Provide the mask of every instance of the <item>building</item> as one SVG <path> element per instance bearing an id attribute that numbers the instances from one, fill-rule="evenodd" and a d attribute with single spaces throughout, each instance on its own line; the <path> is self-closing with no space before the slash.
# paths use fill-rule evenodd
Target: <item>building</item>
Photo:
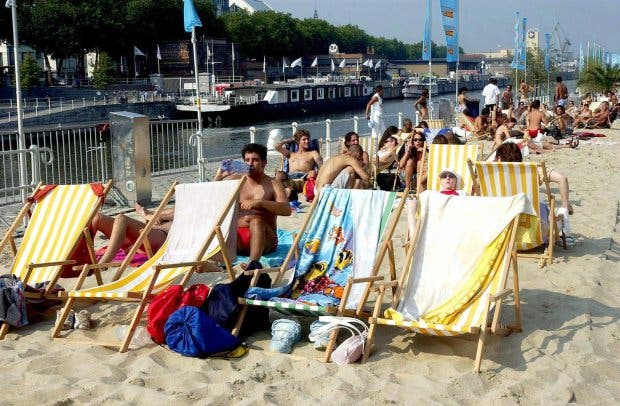
<path id="1" fill-rule="evenodd" d="M 539 48 L 540 46 L 539 30 L 537 28 L 533 28 L 528 31 L 526 37 L 526 49 L 531 50 L 535 50 Z"/>
<path id="2" fill-rule="evenodd" d="M 230 8 L 229 0 L 212 0 L 212 2 L 216 8 L 216 12 L 217 16 L 224 14 L 229 12 Z"/>
<path id="3" fill-rule="evenodd" d="M 273 11 L 273 8 L 263 1 L 259 0 L 229 0 L 229 7 L 230 11 L 244 10 L 251 14 L 257 11 Z"/>
<path id="4" fill-rule="evenodd" d="M 390 67 L 396 70 L 398 76 L 406 77 L 410 76 L 427 75 L 429 72 L 429 62 L 421 60 L 390 60 Z M 431 62 L 431 71 L 434 76 L 441 77 L 446 77 L 456 70 L 456 63 L 452 62 L 448 63 L 445 58 L 433 58 Z M 461 55 L 459 62 L 459 70 L 463 71 L 478 70 L 480 66 L 481 59 L 480 55 L 474 55 L 470 57 L 466 55 Z"/>

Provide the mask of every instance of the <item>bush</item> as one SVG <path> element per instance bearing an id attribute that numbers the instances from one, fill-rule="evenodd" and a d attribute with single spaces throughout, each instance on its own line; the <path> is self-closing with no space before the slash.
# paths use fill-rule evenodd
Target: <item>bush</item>
<path id="1" fill-rule="evenodd" d="M 93 84 L 95 88 L 99 90 L 103 90 L 107 88 L 113 81 L 114 76 L 116 72 L 116 68 L 111 58 L 105 53 L 98 54 L 98 56 L 96 64 L 94 68 L 93 77 Z"/>

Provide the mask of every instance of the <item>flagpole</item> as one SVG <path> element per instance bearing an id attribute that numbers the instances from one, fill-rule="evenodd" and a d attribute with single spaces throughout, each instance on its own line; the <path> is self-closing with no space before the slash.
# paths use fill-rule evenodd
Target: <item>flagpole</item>
<path id="1" fill-rule="evenodd" d="M 201 103 L 200 98 L 199 75 L 198 71 L 197 48 L 196 29 L 195 25 L 192 29 L 192 34 L 191 41 L 193 46 L 194 64 L 194 73 L 195 79 L 196 97 L 197 113 L 198 125 L 198 135 L 202 135 L 202 130 Z M 199 165 L 199 172 L 203 171 L 202 165 Z M 199 178 L 203 179 L 202 173 L 199 173 Z M 202 145 L 199 141 L 198 146 Z"/>
<path id="2" fill-rule="evenodd" d="M 235 80 L 235 56 L 234 47 L 234 43 L 231 43 L 231 47 L 232 63 L 232 81 L 234 84 Z"/>
<path id="3" fill-rule="evenodd" d="M 429 70 L 429 83 L 428 87 L 429 93 L 429 107 L 427 110 L 429 115 L 429 119 L 432 119 L 432 110 L 433 112 L 432 103 L 432 47 L 432 33 L 429 39 L 429 60 L 428 64 Z M 429 15 L 429 31 L 433 32 L 432 31 L 432 7 L 430 7 L 428 11 Z M 427 4 L 427 8 L 430 2 L 430 0 Z"/>

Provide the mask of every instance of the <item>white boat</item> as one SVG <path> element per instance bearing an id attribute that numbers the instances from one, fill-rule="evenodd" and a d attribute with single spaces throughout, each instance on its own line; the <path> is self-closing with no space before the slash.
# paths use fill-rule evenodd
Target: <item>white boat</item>
<path id="1" fill-rule="evenodd" d="M 210 113 L 221 112 L 225 111 L 230 110 L 231 106 L 226 104 L 218 104 L 204 103 L 199 106 L 202 113 Z M 176 104 L 177 110 L 182 111 L 187 111 L 196 112 L 198 107 L 194 104 Z"/>
<path id="2" fill-rule="evenodd" d="M 407 98 L 418 97 L 422 95 L 423 90 L 429 90 L 429 80 L 430 82 L 430 93 L 433 97 L 438 94 L 438 87 L 436 79 L 433 77 L 409 77 L 405 83 L 402 91 L 403 97 Z"/>

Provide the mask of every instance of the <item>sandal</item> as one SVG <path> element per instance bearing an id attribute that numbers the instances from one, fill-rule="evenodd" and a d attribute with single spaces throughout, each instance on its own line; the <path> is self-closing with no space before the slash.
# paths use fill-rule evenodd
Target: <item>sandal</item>
<path id="1" fill-rule="evenodd" d="M 579 138 L 571 138 L 569 141 L 568 145 L 572 148 L 575 149 L 579 144 Z"/>

